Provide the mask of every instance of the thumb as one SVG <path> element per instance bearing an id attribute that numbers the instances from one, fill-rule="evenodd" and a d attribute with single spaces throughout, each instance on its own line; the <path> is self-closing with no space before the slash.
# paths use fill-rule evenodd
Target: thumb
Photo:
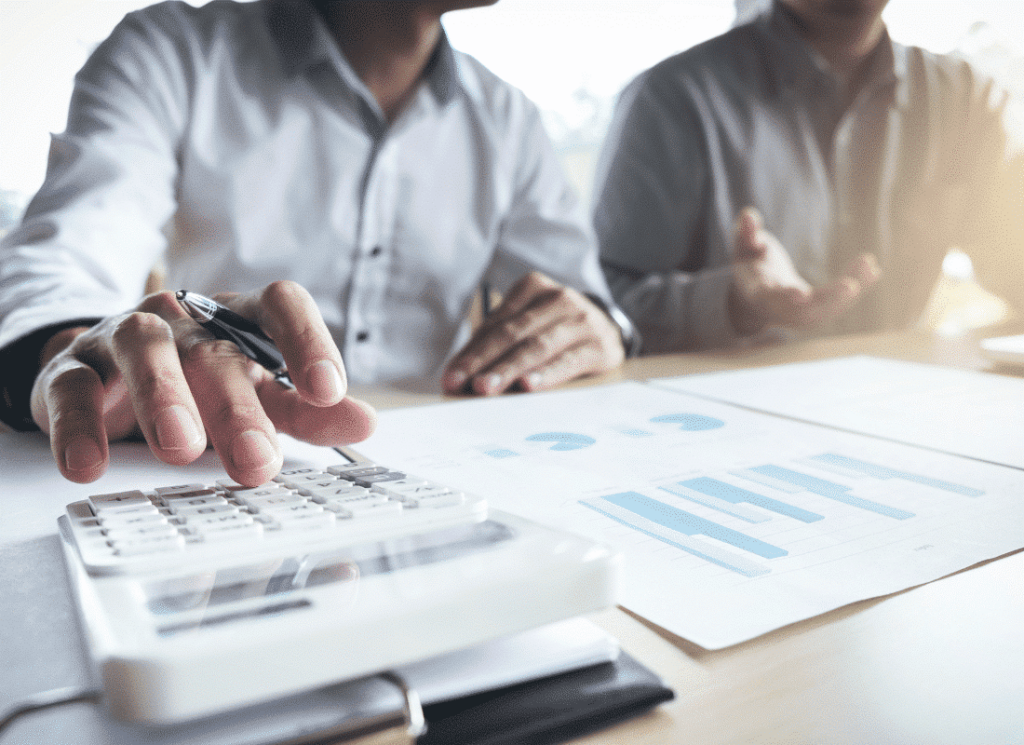
<path id="1" fill-rule="evenodd" d="M 760 259 L 765 255 L 767 248 L 761 234 L 763 223 L 763 219 L 759 211 L 751 206 L 740 211 L 735 224 L 735 234 L 734 261 L 748 261 Z"/>

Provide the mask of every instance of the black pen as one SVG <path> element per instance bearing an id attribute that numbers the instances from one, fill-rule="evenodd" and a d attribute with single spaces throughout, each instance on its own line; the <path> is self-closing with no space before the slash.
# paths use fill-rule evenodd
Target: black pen
<path id="1" fill-rule="evenodd" d="M 284 359 L 274 343 L 256 324 L 213 300 L 200 294 L 180 289 L 175 294 L 178 301 L 187 313 L 202 326 L 219 339 L 230 341 L 237 345 L 242 353 L 269 371 L 282 386 L 291 389 L 295 388 L 289 376 Z"/>
<path id="2" fill-rule="evenodd" d="M 274 343 L 257 324 L 203 295 L 180 289 L 175 294 L 177 300 L 189 315 L 217 338 L 235 343 L 243 354 L 271 372 L 278 384 L 293 391 L 295 387 L 288 373 L 284 359 Z M 333 450 L 350 462 L 362 460 L 348 452 L 344 448 L 331 446 Z"/>

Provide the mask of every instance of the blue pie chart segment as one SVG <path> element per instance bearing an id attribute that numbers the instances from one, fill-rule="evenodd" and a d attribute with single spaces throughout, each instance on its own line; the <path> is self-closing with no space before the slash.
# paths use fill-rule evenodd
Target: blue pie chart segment
<path id="1" fill-rule="evenodd" d="M 574 433 L 562 432 L 548 432 L 535 434 L 527 437 L 527 441 L 540 442 L 550 442 L 555 443 L 549 449 L 556 451 L 567 451 L 585 448 L 595 444 L 596 440 L 588 436 Z"/>
<path id="2" fill-rule="evenodd" d="M 680 413 L 657 416 L 650 420 L 656 423 L 678 424 L 682 430 L 691 431 L 698 431 L 716 429 L 724 426 L 725 423 L 721 420 L 713 417 L 703 415 L 688 413 Z"/>

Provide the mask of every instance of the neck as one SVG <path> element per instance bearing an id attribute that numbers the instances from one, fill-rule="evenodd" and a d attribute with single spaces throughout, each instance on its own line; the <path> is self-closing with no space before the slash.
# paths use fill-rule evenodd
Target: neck
<path id="1" fill-rule="evenodd" d="M 843 14 L 830 13 L 826 8 L 799 0 L 783 0 L 782 4 L 793 20 L 801 36 L 827 63 L 832 71 L 843 84 L 852 99 L 861 85 L 868 68 L 870 57 L 885 33 L 885 25 L 881 17 L 881 7 L 859 13 Z"/>
<path id="2" fill-rule="evenodd" d="M 415 90 L 441 35 L 440 13 L 421 3 L 365 0 L 323 3 L 323 16 L 352 67 L 376 99 L 389 122 L 395 118 Z"/>

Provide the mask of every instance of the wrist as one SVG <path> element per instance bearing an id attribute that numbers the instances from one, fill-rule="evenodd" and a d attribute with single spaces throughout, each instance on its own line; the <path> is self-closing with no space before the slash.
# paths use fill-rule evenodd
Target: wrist
<path id="1" fill-rule="evenodd" d="M 605 302 L 599 297 L 590 293 L 584 295 L 602 310 L 619 330 L 625 357 L 630 358 L 638 356 L 642 345 L 642 339 L 636 327 L 622 309 L 613 303 L 611 304 Z"/>
<path id="2" fill-rule="evenodd" d="M 764 329 L 765 325 L 764 314 L 758 311 L 751 302 L 744 298 L 734 282 L 729 289 L 727 300 L 727 310 L 731 325 L 736 333 L 741 336 L 749 336 L 757 333 Z"/>

